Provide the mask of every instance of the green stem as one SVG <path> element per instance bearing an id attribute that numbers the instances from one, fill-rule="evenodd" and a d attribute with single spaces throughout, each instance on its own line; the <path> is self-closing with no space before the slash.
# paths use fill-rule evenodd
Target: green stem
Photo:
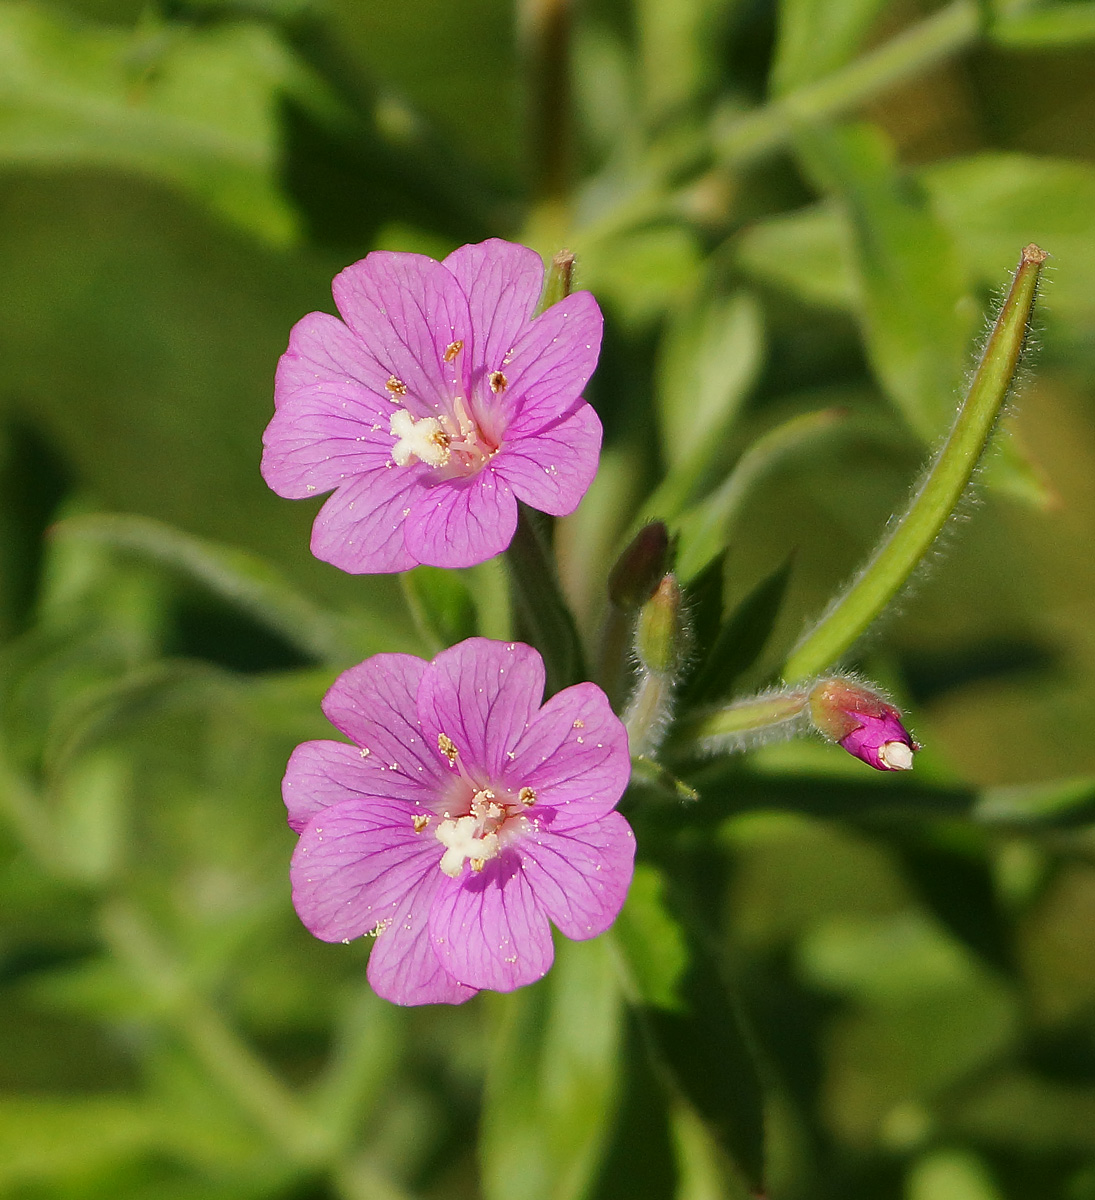
<path id="1" fill-rule="evenodd" d="M 547 690 L 549 695 L 586 677 L 583 654 L 575 621 L 562 594 L 553 557 L 544 538 L 534 524 L 535 517 L 526 506 L 520 504 L 517 529 L 505 557 L 513 598 L 513 608 L 523 635 L 542 653 L 547 673 Z"/>
<path id="2" fill-rule="evenodd" d="M 980 33 L 980 15 L 977 0 L 955 0 L 950 5 L 825 78 L 803 86 L 732 122 L 721 134 L 716 134 L 715 156 L 724 166 L 739 167 L 785 146 L 799 125 L 829 121 L 853 110 L 876 95 L 920 73 L 974 44 Z"/>
<path id="3" fill-rule="evenodd" d="M 714 711 L 701 712 L 679 723 L 674 733 L 672 749 L 676 752 L 712 752 L 725 749 L 740 738 L 745 745 L 752 736 L 796 724 L 803 713 L 807 700 L 807 693 L 804 689 L 752 697 Z"/>
<path id="4" fill-rule="evenodd" d="M 782 673 L 787 682 L 796 682 L 831 667 L 883 611 L 924 557 L 965 491 L 991 435 L 1014 378 L 1028 330 L 1041 267 L 1047 255 L 1035 245 L 1025 247 L 1007 299 L 993 329 L 969 391 L 949 435 L 931 465 L 903 517 L 894 524 L 862 571 L 819 621 L 792 650 Z"/>
<path id="5" fill-rule="evenodd" d="M 628 735 L 628 742 L 633 758 L 646 758 L 656 753 L 671 720 L 675 678 L 670 675 L 652 672 L 644 672 L 638 682 L 623 719 Z"/>
<path id="6" fill-rule="evenodd" d="M 118 960 L 126 965 L 137 982 L 161 1005 L 165 1014 L 211 1076 L 219 1082 L 257 1126 L 279 1147 L 296 1161 L 315 1165 L 327 1159 L 326 1137 L 288 1089 L 191 986 L 141 914 L 131 903 L 118 900 L 104 905 L 101 920 L 105 941 Z"/>
<path id="7" fill-rule="evenodd" d="M 537 201 L 561 206 L 569 194 L 571 155 L 570 36 L 572 19 L 571 0 L 518 0 L 518 21 L 524 47 L 526 72 L 528 145 L 531 153 L 532 193 Z"/>

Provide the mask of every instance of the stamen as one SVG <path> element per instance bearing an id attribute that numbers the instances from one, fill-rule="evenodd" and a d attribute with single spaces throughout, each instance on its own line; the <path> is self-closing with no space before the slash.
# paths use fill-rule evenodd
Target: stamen
<path id="1" fill-rule="evenodd" d="M 446 363 L 452 363 L 464 345 L 463 340 L 456 340 L 449 344 L 443 354 L 443 358 Z"/>
<path id="2" fill-rule="evenodd" d="M 454 763 L 459 753 L 454 743 L 444 732 L 438 734 L 438 748 L 443 755 L 447 758 L 450 764 Z"/>
<path id="3" fill-rule="evenodd" d="M 407 386 L 397 377 L 394 374 L 390 376 L 385 385 L 386 389 L 393 394 L 393 398 L 397 396 L 403 396 L 407 394 Z"/>
<path id="4" fill-rule="evenodd" d="M 420 833 L 424 831 L 429 822 L 429 816 L 425 814 L 420 814 L 413 816 L 412 821 L 415 832 Z"/>
<path id="5" fill-rule="evenodd" d="M 525 786 L 520 789 L 518 794 L 518 798 L 521 803 L 527 807 L 533 805 L 536 800 L 536 793 L 531 787 Z"/>
<path id="6" fill-rule="evenodd" d="M 492 392 L 496 394 L 502 392 L 508 385 L 508 381 L 504 373 L 499 370 L 491 373 L 488 378 L 489 384 Z"/>

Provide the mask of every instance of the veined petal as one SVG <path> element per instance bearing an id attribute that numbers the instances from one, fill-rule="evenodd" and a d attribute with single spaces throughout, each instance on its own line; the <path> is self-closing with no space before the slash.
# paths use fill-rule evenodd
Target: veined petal
<path id="1" fill-rule="evenodd" d="M 507 851 L 476 873 L 467 871 L 458 879 L 443 878 L 430 914 L 429 933 L 435 953 L 447 971 L 467 986 L 507 992 L 543 977 L 554 959 L 549 922 L 537 903 L 515 853 Z"/>
<path id="2" fill-rule="evenodd" d="M 504 550 L 512 539 L 517 524 L 517 505 L 509 484 L 487 467 L 470 478 L 449 480 L 422 487 L 415 495 L 404 533 L 407 547 L 419 563 L 440 567 L 455 568 L 471 566 L 488 560 Z"/>
<path id="3" fill-rule="evenodd" d="M 413 655 L 383 652 L 342 673 L 325 696 L 322 710 L 333 725 L 356 743 L 358 759 L 376 778 L 376 786 L 361 794 L 400 797 L 417 804 L 446 778 L 433 747 L 427 744 L 416 713 L 416 695 L 429 664 Z"/>
<path id="4" fill-rule="evenodd" d="M 428 928 L 431 906 L 444 877 L 439 869 L 426 872 L 397 905 L 387 926 L 378 934 L 370 956 L 367 973 L 370 984 L 380 997 L 402 1005 L 433 1003 L 460 1004 L 475 994 L 477 990 L 459 982 L 447 972 L 434 950 Z"/>
<path id="5" fill-rule="evenodd" d="M 312 312 L 298 321 L 290 333 L 288 348 L 279 361 L 275 381 L 275 406 L 293 397 L 298 391 L 318 383 L 353 385 L 370 393 L 379 409 L 391 407 L 390 394 L 385 385 L 391 374 L 375 357 L 364 342 L 339 319 L 325 312 Z"/>
<path id="6" fill-rule="evenodd" d="M 300 499 L 327 492 L 348 480 L 383 467 L 391 455 L 390 417 L 379 408 L 380 401 L 356 382 L 315 382 L 284 398 L 263 434 L 262 475 L 272 490 L 287 498 Z"/>
<path id="7" fill-rule="evenodd" d="M 303 830 L 290 866 L 294 905 L 303 923 L 320 939 L 331 942 L 352 939 L 390 925 L 408 893 L 416 889 L 427 875 L 440 875 L 441 846 L 427 829 L 417 833 L 414 827 L 415 808 L 400 800 L 369 799 L 343 801 L 316 814 Z"/>
<path id="8" fill-rule="evenodd" d="M 455 394 L 467 394 L 470 376 L 468 365 L 473 349 L 473 330 L 467 300 L 456 278 L 442 264 L 423 255 L 377 251 L 343 270 L 332 283 L 335 301 L 347 325 L 364 342 L 375 359 L 407 387 L 407 401 L 419 401 L 429 411 L 447 411 Z M 445 361 L 447 348 L 454 342 L 463 342 L 463 348 Z"/>
<path id="9" fill-rule="evenodd" d="M 630 761 L 626 731 L 601 689 L 591 683 L 579 683 L 556 694 L 541 708 L 512 749 L 512 756 L 504 767 L 503 780 L 511 787 L 531 786 L 536 795 L 536 804 L 555 810 L 553 830 L 570 829 L 604 817 L 618 802 L 630 779 Z"/>
<path id="10" fill-rule="evenodd" d="M 551 419 L 547 424 L 532 430 L 527 428 L 528 422 L 523 413 L 508 431 L 504 446 L 493 462 L 492 469 L 511 486 L 518 499 L 540 511 L 556 516 L 568 515 L 575 510 L 596 474 L 602 438 L 601 422 L 589 404 L 578 400 L 576 407 Z"/>
<path id="11" fill-rule="evenodd" d="M 340 742 L 328 741 L 313 741 L 298 746 L 291 756 L 281 785 L 290 825 L 298 834 L 319 811 L 348 800 L 366 798 L 399 799 L 429 811 L 431 794 L 423 779 L 407 776 L 405 765 L 401 771 L 390 771 L 387 759 L 379 752 Z"/>
<path id="12" fill-rule="evenodd" d="M 311 550 L 316 557 L 352 574 L 382 573 L 406 570 L 418 564 L 418 560 L 407 549 L 404 539 L 404 525 L 421 486 L 418 475 L 429 468 L 419 465 L 407 468 L 380 466 L 348 481 L 333 494 L 317 515 L 313 528 Z"/>
<path id="13" fill-rule="evenodd" d="M 567 411 L 581 394 L 597 363 L 603 330 L 603 318 L 595 300 L 589 292 L 577 292 L 554 305 L 534 320 L 517 343 L 504 370 L 507 380 L 506 400 L 512 407 L 511 422 L 521 420 L 524 428 L 539 428 L 563 411 Z"/>
<path id="14" fill-rule="evenodd" d="M 550 824 L 541 826 L 522 839 L 516 848 L 521 858 L 523 872 L 537 902 L 564 935 L 575 940 L 589 939 L 605 931 L 614 921 L 622 906 L 632 879 L 635 853 L 635 839 L 628 822 L 618 813 L 612 812 L 600 820 L 558 832 Z"/>
<path id="15" fill-rule="evenodd" d="M 469 360 L 473 383 L 482 376 L 502 367 L 503 359 L 516 344 L 532 318 L 543 288 L 544 266 L 539 254 L 527 247 L 497 239 L 490 239 L 479 244 L 462 246 L 444 259 L 444 266 L 455 276 L 467 298 L 475 336 L 474 353 Z"/>
<path id="16" fill-rule="evenodd" d="M 428 737 L 444 733 L 458 748 L 465 768 L 482 770 L 486 778 L 500 778 L 509 762 L 508 751 L 518 742 L 539 708 L 545 685 L 545 672 L 542 658 L 535 650 L 521 643 L 507 643 L 475 637 L 439 653 L 426 670 L 419 689 L 417 710 L 423 733 Z"/>

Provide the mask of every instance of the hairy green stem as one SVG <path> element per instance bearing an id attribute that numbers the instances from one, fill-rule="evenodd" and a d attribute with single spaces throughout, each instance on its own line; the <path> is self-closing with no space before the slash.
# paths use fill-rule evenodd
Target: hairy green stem
<path id="1" fill-rule="evenodd" d="M 904 515 L 894 523 L 860 574 L 791 652 L 783 671 L 783 678 L 793 683 L 832 667 L 884 610 L 922 560 L 964 493 L 993 431 L 1013 381 L 1027 334 L 1041 267 L 1047 255 L 1035 245 L 1025 247 L 1008 296 L 994 326 L 970 388 L 948 437 L 930 466 Z"/>
<path id="2" fill-rule="evenodd" d="M 675 752 L 716 752 L 741 739 L 745 745 L 755 736 L 763 736 L 766 732 L 796 723 L 803 714 L 807 700 L 807 692 L 802 689 L 787 692 L 765 694 L 745 699 L 719 709 L 698 713 L 680 723 L 674 733 L 672 748 Z"/>

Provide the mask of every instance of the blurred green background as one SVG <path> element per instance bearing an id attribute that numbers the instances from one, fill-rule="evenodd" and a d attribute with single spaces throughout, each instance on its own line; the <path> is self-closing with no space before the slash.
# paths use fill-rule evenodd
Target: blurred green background
<path id="1" fill-rule="evenodd" d="M 32 1200 L 409 1199 L 1090 1200 L 1095 1197 L 1095 240 L 1095 4 L 1076 0 L 519 0 L 85 0 L 0 5 L 0 1197 Z M 427 654 L 472 631 L 508 637 L 512 623 L 498 563 L 445 577 L 349 578 L 309 557 L 313 505 L 278 500 L 257 474 L 275 364 L 296 318 L 330 304 L 331 275 L 375 247 L 443 253 L 489 235 L 571 250 L 608 317 L 602 364 L 588 393 L 607 427 L 602 469 L 584 505 L 554 531 L 563 584 L 592 647 L 608 564 L 636 519 L 663 515 L 679 533 L 700 648 L 723 614 L 737 637 L 719 691 L 764 685 L 803 626 L 864 557 L 947 426 L 987 321 L 1027 241 L 1051 251 L 1031 358 L 999 442 L 937 554 L 855 661 L 902 700 L 923 750 L 912 778 L 878 777 L 831 746 L 791 743 L 716 764 L 672 763 L 702 796 L 688 807 L 638 787 L 623 802 L 640 838 L 637 883 L 614 931 L 590 944 L 562 944 L 547 980 L 511 997 L 481 996 L 460 1009 L 399 1010 L 374 998 L 363 981 L 368 945 L 321 945 L 299 925 L 289 901 L 280 775 L 293 744 L 328 733 L 317 704 L 338 670 L 382 648 Z"/>

